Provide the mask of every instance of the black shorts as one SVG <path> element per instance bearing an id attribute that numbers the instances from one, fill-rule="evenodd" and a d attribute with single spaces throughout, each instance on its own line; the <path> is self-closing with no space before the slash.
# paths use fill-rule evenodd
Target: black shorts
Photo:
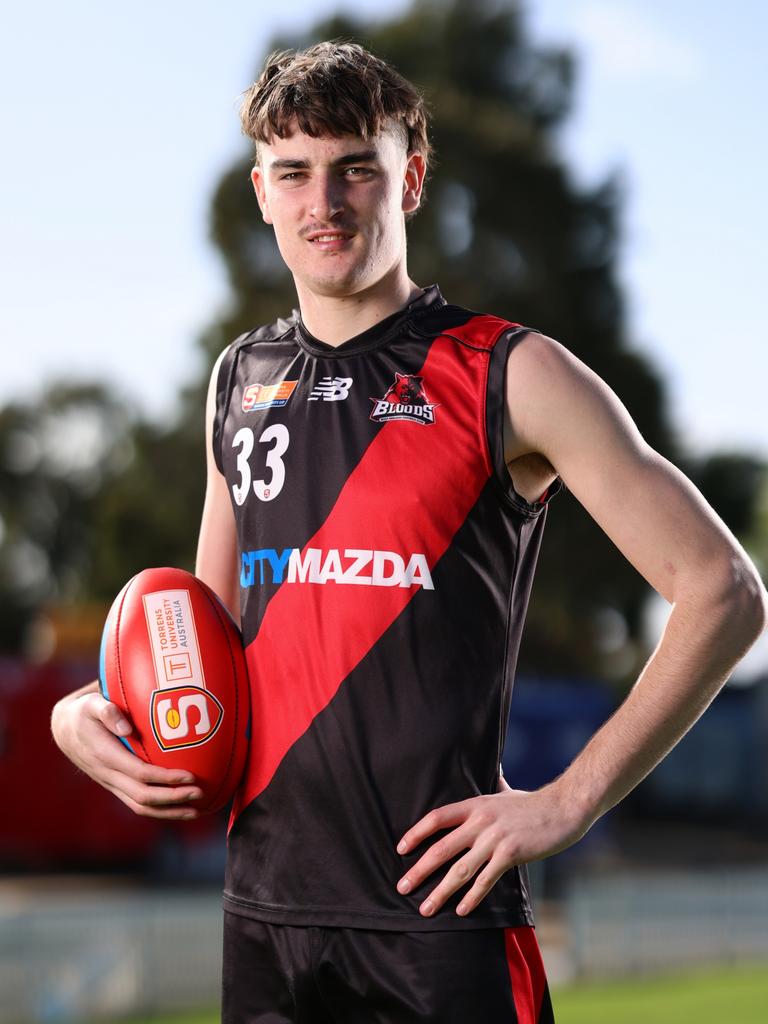
<path id="1" fill-rule="evenodd" d="M 533 926 L 445 931 L 395 931 L 337 927 L 281 925 L 250 919 L 225 911 L 222 1024 L 414 1024 L 428 1021 L 437 1024 L 553 1024 L 554 1019 L 548 984 Z"/>

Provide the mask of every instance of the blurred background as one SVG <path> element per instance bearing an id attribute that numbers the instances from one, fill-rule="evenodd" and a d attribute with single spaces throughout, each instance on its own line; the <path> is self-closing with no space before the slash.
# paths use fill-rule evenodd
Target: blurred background
<path id="1" fill-rule="evenodd" d="M 67 763 L 49 738 L 49 715 L 57 698 L 96 677 L 99 637 L 109 603 L 128 577 L 151 564 L 192 568 L 204 485 L 203 401 L 212 360 L 238 333 L 291 311 L 296 295 L 248 183 L 251 146 L 240 134 L 236 106 L 269 51 L 341 36 L 369 46 L 422 88 L 431 107 L 435 157 L 423 210 L 409 225 L 410 274 L 421 286 L 437 282 L 449 301 L 535 326 L 568 346 L 615 389 L 649 442 L 690 476 L 765 574 L 768 569 L 768 436 L 764 318 L 767 148 L 764 114 L 768 12 L 746 0 L 724 7 L 685 0 L 427 0 L 341 3 L 310 0 L 273 7 L 236 0 L 220 7 L 194 0 L 108 5 L 42 2 L 7 13 L 0 63 L 3 140 L 0 419 L 0 780 L 5 806 L 0 836 L 0 1021 L 143 1019 L 216 1020 L 225 816 L 178 826 L 141 819 Z M 758 642 L 701 719 L 644 782 L 570 850 L 530 866 L 538 926 L 559 1022 L 655 1019 L 765 1021 L 768 990 L 768 642 Z M 560 773 L 625 696 L 660 637 L 669 610 L 567 492 L 552 501 L 524 636 L 504 758 L 505 776 L 515 788 L 534 789 Z"/>

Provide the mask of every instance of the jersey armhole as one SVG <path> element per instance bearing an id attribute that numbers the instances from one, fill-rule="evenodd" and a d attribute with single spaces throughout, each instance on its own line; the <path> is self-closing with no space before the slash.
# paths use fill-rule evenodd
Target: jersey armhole
<path id="1" fill-rule="evenodd" d="M 223 357 L 219 366 L 216 387 L 216 400 L 212 434 L 212 446 L 214 459 L 218 469 L 224 475 L 222 448 L 222 440 L 223 426 L 230 402 L 234 379 L 234 373 L 241 341 L 247 337 L 250 332 L 246 332 L 237 338 L 230 344 Z"/>
<path id="2" fill-rule="evenodd" d="M 554 495 L 564 488 L 564 483 L 558 475 L 536 501 L 532 502 L 523 497 L 515 488 L 504 457 L 504 439 L 503 435 L 506 372 L 507 360 L 514 346 L 534 329 L 522 326 L 511 326 L 501 331 L 490 353 L 487 378 L 485 416 L 486 438 L 495 483 L 504 501 L 528 517 L 536 517 L 545 509 Z"/>

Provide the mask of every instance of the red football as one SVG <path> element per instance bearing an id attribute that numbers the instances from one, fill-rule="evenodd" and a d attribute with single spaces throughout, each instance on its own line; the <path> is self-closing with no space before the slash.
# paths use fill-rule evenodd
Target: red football
<path id="1" fill-rule="evenodd" d="M 135 729 L 123 742 L 134 754 L 154 765 L 191 771 L 204 796 L 193 804 L 202 814 L 218 810 L 230 800 L 240 780 L 246 758 L 249 729 L 249 688 L 241 635 L 231 616 L 211 588 L 187 571 L 174 568 L 146 568 L 127 582 L 113 603 L 103 630 L 100 661 L 100 685 L 103 696 L 116 704 L 127 714 Z"/>

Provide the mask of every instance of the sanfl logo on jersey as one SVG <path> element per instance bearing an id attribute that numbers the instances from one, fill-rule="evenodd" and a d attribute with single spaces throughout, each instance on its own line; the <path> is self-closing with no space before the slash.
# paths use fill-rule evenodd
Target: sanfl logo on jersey
<path id="1" fill-rule="evenodd" d="M 248 412 L 271 407 L 281 407 L 286 405 L 298 384 L 298 380 L 283 380 L 276 383 L 267 385 L 259 383 L 248 384 L 243 391 L 242 408 L 244 412 Z"/>
<path id="2" fill-rule="evenodd" d="M 336 401 L 345 400 L 348 396 L 350 388 L 353 382 L 353 378 L 345 377 L 333 377 L 327 376 L 322 378 L 318 384 L 314 387 L 309 397 L 309 401 L 321 399 L 324 401 Z"/>
<path id="3" fill-rule="evenodd" d="M 383 398 L 375 398 L 369 396 L 375 404 L 369 418 L 376 422 L 386 422 L 390 420 L 411 420 L 423 425 L 435 423 L 435 410 L 438 404 L 428 402 L 422 376 L 396 373 L 394 383 L 389 387 Z"/>

